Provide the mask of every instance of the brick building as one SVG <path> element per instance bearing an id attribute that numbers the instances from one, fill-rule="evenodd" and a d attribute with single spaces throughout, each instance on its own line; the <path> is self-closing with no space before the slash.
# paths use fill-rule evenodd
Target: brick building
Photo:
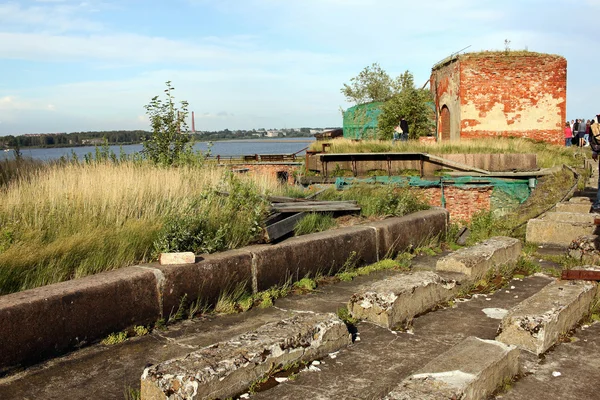
<path id="1" fill-rule="evenodd" d="M 566 77 L 567 62 L 564 57 L 553 55 L 522 51 L 468 53 L 450 57 L 435 65 L 432 69 L 430 84 L 435 99 L 437 123 L 437 138 L 442 141 L 464 138 L 475 138 L 501 136 L 513 136 L 530 138 L 556 144 L 564 144 L 564 124 L 566 120 Z"/>

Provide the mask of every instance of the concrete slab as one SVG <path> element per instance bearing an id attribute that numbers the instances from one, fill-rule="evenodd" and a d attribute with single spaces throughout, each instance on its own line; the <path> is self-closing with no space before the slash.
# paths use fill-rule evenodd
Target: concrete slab
<path id="1" fill-rule="evenodd" d="M 293 238 L 278 244 L 272 245 L 250 246 L 243 249 L 252 253 L 253 283 L 253 291 L 262 291 L 279 284 L 283 284 L 288 281 L 296 281 L 308 276 L 315 276 L 320 273 L 324 275 L 334 274 L 339 271 L 350 258 L 360 265 L 377 262 L 377 253 L 376 236 L 373 229 L 363 226 L 352 226 Z"/>
<path id="2" fill-rule="evenodd" d="M 207 305 L 215 304 L 222 293 L 231 292 L 237 288 L 245 288 L 249 293 L 252 289 L 252 256 L 250 252 L 241 249 L 222 252 L 209 255 L 204 254 L 196 258 L 199 261 L 193 264 L 164 266 L 153 264 L 147 266 L 159 275 L 162 298 L 162 314 L 167 317 L 172 313 L 176 312 L 184 295 L 188 303 L 200 299 Z"/>
<path id="3" fill-rule="evenodd" d="M 596 234 L 600 229 L 592 223 L 580 222 L 570 222 L 539 219 L 532 219 L 528 221 L 526 231 L 526 242 L 532 243 L 567 247 L 573 239 L 580 236 Z M 596 214 L 587 214 L 591 216 Z"/>
<path id="4" fill-rule="evenodd" d="M 424 400 L 451 399 L 474 400 L 485 399 L 500 387 L 504 381 L 512 379 L 519 372 L 519 351 L 516 347 L 490 340 L 484 340 L 474 337 L 469 337 L 445 353 L 436 358 L 410 377 L 406 379 L 396 388 L 385 397 L 386 400 L 411 400 L 415 399 Z"/>
<path id="5" fill-rule="evenodd" d="M 575 196 L 571 198 L 567 201 L 570 203 L 580 204 L 587 205 L 591 206 L 591 205 L 593 202 L 593 200 L 588 197 L 584 196 Z"/>
<path id="6" fill-rule="evenodd" d="M 594 224 L 595 219 L 599 217 L 599 215 L 594 213 L 584 213 L 562 212 L 548 212 L 543 218 L 543 220 L 550 221 L 554 221 L 576 223 L 581 223 Z"/>
<path id="7" fill-rule="evenodd" d="M 497 399 L 508 400 L 540 400 L 553 399 L 570 400 L 597 399 L 600 392 L 600 381 L 598 377 L 600 365 L 600 323 L 594 323 L 583 327 L 577 331 L 570 341 L 561 344 L 545 355 L 542 362 L 534 363 L 526 370 L 526 374 L 512 385 L 511 389 L 497 397 Z"/>
<path id="8" fill-rule="evenodd" d="M 449 212 L 442 208 L 435 207 L 428 210 L 421 211 L 401 217 L 393 218 L 389 218 L 382 221 L 372 222 L 363 225 L 371 228 L 375 230 L 377 237 L 377 247 L 379 260 L 388 256 L 393 256 L 397 253 L 411 247 L 418 247 L 429 242 L 430 240 L 438 237 L 445 232 L 449 218 Z"/>
<path id="9" fill-rule="evenodd" d="M 590 211 L 591 206 L 585 203 L 581 204 L 568 202 L 564 202 L 562 203 L 558 203 L 555 208 L 554 211 L 559 212 L 564 212 L 585 213 L 589 213 Z"/>
<path id="10" fill-rule="evenodd" d="M 592 282 L 570 281 L 556 281 L 547 286 L 539 292 L 524 301 L 509 311 L 502 321 L 496 340 L 509 344 L 539 355 L 545 352 L 557 342 L 561 335 L 568 333 L 584 316 L 588 314 L 593 300 L 597 293 L 597 284 Z"/>
<path id="11" fill-rule="evenodd" d="M 440 303 L 450 300 L 458 293 L 459 287 L 456 280 L 447 280 L 430 271 L 420 271 L 409 274 L 396 276 L 373 283 L 353 295 L 348 302 L 348 309 L 353 317 L 362 320 L 366 320 L 388 329 L 402 329 L 407 321 L 433 308 Z"/>
<path id="12" fill-rule="evenodd" d="M 245 333 L 228 341 L 215 344 L 189 354 L 181 358 L 173 359 L 145 369 L 141 379 L 141 400 L 162 400 L 169 397 L 176 398 L 205 399 L 224 398 L 243 393 L 253 382 L 266 376 L 277 366 L 282 367 L 301 361 L 312 361 L 351 344 L 351 336 L 345 324 L 334 314 L 300 313 L 290 318 L 274 323 L 267 324 L 254 331 Z"/>
<path id="13" fill-rule="evenodd" d="M 292 296 L 277 300 L 276 306 L 265 309 L 255 309 L 243 314 L 197 318 L 171 326 L 166 330 L 156 330 L 150 335 L 131 339 L 121 344 L 112 346 L 94 345 L 14 374 L 0 377 L 0 399 L 29 399 L 62 400 L 67 396 L 71 399 L 89 399 L 92 392 L 95 400 L 110 400 L 123 398 L 126 388 L 139 389 L 141 373 L 148 364 L 156 364 L 258 328 L 264 324 L 285 318 L 291 310 L 322 312 L 333 312 L 345 305 L 352 294 L 367 283 L 400 273 L 388 271 L 358 278 L 350 282 L 345 282 L 319 287 L 317 292 L 300 296 Z M 500 321 L 488 317 L 481 310 L 490 307 L 508 309 L 539 290 L 549 282 L 548 278 L 535 277 L 510 283 L 516 287 L 508 293 L 502 290 L 489 297 L 480 296 L 467 302 L 457 302 L 455 307 L 426 314 L 413 321 L 414 334 L 396 333 L 369 323 L 358 324 L 359 341 L 337 353 L 336 358 L 326 357 L 320 366 L 321 372 L 300 373 L 296 379 L 252 396 L 254 400 L 263 399 L 327 399 L 338 398 L 351 399 L 382 398 L 402 380 L 434 358 L 468 336 L 475 336 L 486 339 L 494 339 Z M 421 264 L 425 265 L 426 259 L 422 258 Z"/>
<path id="14" fill-rule="evenodd" d="M 160 317 L 159 304 L 159 294 L 155 275 L 150 271 L 129 267 L 84 278 L 37 288 L 7 295 L 0 296 L 0 374 L 3 368 L 19 365 L 27 365 L 98 340 L 110 333 L 122 330 L 133 325 L 144 325 L 153 323 Z"/>
<path id="15" fill-rule="evenodd" d="M 436 271 L 458 272 L 466 275 L 473 280 L 482 279 L 490 269 L 504 265 L 516 263 L 520 255 L 522 246 L 518 239 L 507 237 L 494 237 L 471 247 L 463 248 L 454 252 L 449 255 L 438 260 L 436 266 Z"/>

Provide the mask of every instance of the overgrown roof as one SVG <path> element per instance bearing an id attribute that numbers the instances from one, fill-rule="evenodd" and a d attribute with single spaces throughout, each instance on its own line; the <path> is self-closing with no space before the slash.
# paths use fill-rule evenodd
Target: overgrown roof
<path id="1" fill-rule="evenodd" d="M 460 54 L 454 54 L 433 65 L 432 70 L 437 70 L 457 60 L 469 58 L 480 58 L 503 57 L 540 57 L 565 58 L 562 56 L 554 54 L 542 53 L 525 50 L 499 50 L 495 51 L 483 51 Z"/>

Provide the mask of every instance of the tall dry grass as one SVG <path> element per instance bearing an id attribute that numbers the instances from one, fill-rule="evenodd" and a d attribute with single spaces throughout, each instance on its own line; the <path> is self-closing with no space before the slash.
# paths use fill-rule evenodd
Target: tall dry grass
<path id="1" fill-rule="evenodd" d="M 48 166 L 31 174 L 25 179 L 16 180 L 0 190 L 0 294 L 8 293 L 96 273 L 150 260 L 157 240 L 170 233 L 163 230 L 166 223 L 191 218 L 202 219 L 206 229 L 214 231 L 221 227 L 218 245 L 225 249 L 247 244 L 256 234 L 256 220 L 267 212 L 258 194 L 276 194 L 284 190 L 275 179 L 230 176 L 226 171 L 208 166 L 201 167 L 161 168 L 144 163 L 99 163 L 83 164 L 71 163 Z M 231 191 L 231 196 L 219 195 L 220 191 Z M 250 193 L 256 194 L 246 202 L 245 197 Z"/>
<path id="2" fill-rule="evenodd" d="M 397 152 L 421 152 L 435 154 L 456 154 L 460 153 L 467 154 L 485 153 L 489 154 L 504 153 L 533 153 L 537 155 L 538 165 L 543 168 L 549 168 L 562 165 L 581 166 L 581 159 L 574 156 L 579 152 L 590 153 L 589 149 L 584 149 L 554 145 L 522 138 L 510 138 L 498 137 L 494 138 L 463 140 L 448 142 L 421 142 L 415 141 L 399 142 L 373 140 L 355 141 L 344 139 L 337 139 L 326 142 L 331 144 L 329 151 L 335 153 Z M 311 150 L 320 151 L 324 142 L 316 142 L 311 145 Z"/>

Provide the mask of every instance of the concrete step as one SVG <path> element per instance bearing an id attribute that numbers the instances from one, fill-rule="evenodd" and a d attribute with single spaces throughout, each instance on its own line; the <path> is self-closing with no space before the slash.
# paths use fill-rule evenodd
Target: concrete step
<path id="1" fill-rule="evenodd" d="M 590 307 L 598 291 L 596 282 L 568 281 L 555 281 L 534 295 L 523 301 L 509 311 L 502 321 L 496 340 L 509 344 L 539 355 L 544 353 L 558 341 L 561 335 L 568 333 L 583 317 L 589 313 Z"/>
<path id="2" fill-rule="evenodd" d="M 490 340 L 484 340 L 474 337 L 469 337 L 432 361 L 404 381 L 384 398 L 387 400 L 431 400 L 446 399 L 479 400 L 485 399 L 500 387 L 505 381 L 513 378 L 519 372 L 519 351 L 516 347 Z"/>
<path id="3" fill-rule="evenodd" d="M 362 320 L 367 320 L 388 329 L 399 329 L 404 328 L 404 324 L 416 316 L 430 310 L 440 303 L 452 299 L 457 293 L 460 287 L 456 279 L 446 279 L 431 271 L 419 271 L 410 274 L 395 276 L 369 285 L 352 296 L 348 304 L 348 309 L 353 317 Z"/>
<path id="4" fill-rule="evenodd" d="M 224 398 L 243 393 L 253 382 L 266 376 L 276 367 L 284 367 L 300 361 L 311 361 L 336 351 L 351 343 L 351 337 L 345 324 L 334 314 L 301 313 L 279 322 L 266 324 L 255 330 L 193 352 L 182 357 L 166 361 L 145 369 L 141 379 L 141 400 L 155 400 L 175 397 L 183 399 L 205 399 Z"/>
<path id="5" fill-rule="evenodd" d="M 598 228 L 593 222 L 581 222 L 553 220 L 552 218 L 558 218 L 556 215 L 549 220 L 543 219 L 532 219 L 528 221 L 526 231 L 526 242 L 532 243 L 566 247 L 570 244 L 572 240 L 580 236 L 597 234 Z M 582 217 L 576 219 L 584 220 L 589 217 Z M 598 215 L 596 214 L 586 214 L 589 215 Z"/>
<path id="6" fill-rule="evenodd" d="M 543 220 L 548 221 L 566 222 L 575 223 L 579 223 L 594 224 L 595 218 L 600 218 L 600 214 L 592 213 L 584 213 L 562 212 L 547 212 L 543 218 Z"/>
<path id="7" fill-rule="evenodd" d="M 563 212 L 584 213 L 589 213 L 590 211 L 591 205 L 586 203 L 579 203 L 565 202 L 561 202 L 563 203 L 558 203 L 555 207 L 554 211 L 559 212 Z"/>
<path id="8" fill-rule="evenodd" d="M 521 243 L 518 239 L 507 237 L 494 237 L 474 246 L 461 249 L 449 255 L 438 260 L 436 266 L 436 271 L 455 272 L 461 273 L 466 275 L 472 280 L 477 280 L 482 278 L 490 269 L 517 262 L 522 248 Z"/>

